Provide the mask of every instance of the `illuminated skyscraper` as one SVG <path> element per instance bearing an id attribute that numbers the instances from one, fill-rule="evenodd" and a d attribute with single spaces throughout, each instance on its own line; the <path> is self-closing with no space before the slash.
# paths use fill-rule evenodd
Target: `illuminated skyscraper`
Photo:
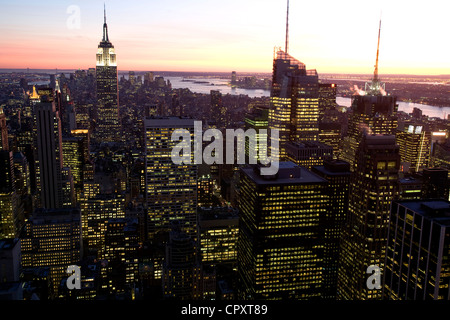
<path id="1" fill-rule="evenodd" d="M 237 245 L 239 229 L 239 218 L 237 210 L 229 208 L 216 207 L 214 208 L 203 208 L 199 209 L 198 221 L 199 227 L 199 234 L 200 254 L 203 265 L 208 265 L 227 264 L 233 267 L 236 265 L 237 257 Z"/>
<path id="2" fill-rule="evenodd" d="M 184 129 L 191 133 L 192 149 L 193 143 L 194 120 L 171 117 L 163 117 L 159 118 L 148 118 L 144 119 L 145 137 L 145 194 L 148 211 L 148 232 L 150 239 L 159 232 L 170 231 L 170 220 L 180 220 L 180 230 L 190 235 L 194 235 L 196 231 L 197 185 L 197 165 L 191 164 L 175 164 L 171 157 L 172 148 L 180 142 L 171 140 L 173 131 L 177 129 Z M 191 159 L 193 163 L 193 152 L 191 152 Z"/>
<path id="3" fill-rule="evenodd" d="M 342 149 L 342 159 L 350 163 L 352 171 L 354 169 L 355 159 L 357 149 L 365 134 L 376 134 L 395 135 L 397 128 L 397 114 L 398 106 L 396 102 L 396 97 L 387 94 L 385 90 L 385 84 L 379 80 L 378 73 L 378 59 L 381 25 L 381 19 L 378 37 L 378 44 L 375 68 L 373 78 L 371 82 L 366 82 L 364 90 L 358 89 L 356 94 L 352 96 L 351 113 L 349 117 L 348 130 L 347 136 L 343 138 Z"/>
<path id="4" fill-rule="evenodd" d="M 268 125 L 268 114 L 269 110 L 261 106 L 257 106 L 253 112 L 246 115 L 244 120 L 245 124 L 245 130 L 254 129 L 256 134 L 256 139 L 257 143 L 255 145 L 255 149 L 254 151 L 258 161 L 260 160 L 260 154 L 259 147 L 261 142 L 267 141 Z M 247 160 L 247 163 L 250 163 L 248 158 L 251 153 L 250 147 L 250 143 L 246 138 L 245 144 L 245 148 Z"/>
<path id="5" fill-rule="evenodd" d="M 169 233 L 169 240 L 166 246 L 166 256 L 163 265 L 162 287 L 164 297 L 181 300 L 189 300 L 201 298 L 201 290 L 200 286 L 201 276 L 201 268 L 198 262 L 198 256 L 195 249 L 195 241 L 187 234 L 174 226 Z"/>
<path id="6" fill-rule="evenodd" d="M 220 91 L 216 90 L 211 90 L 210 92 L 210 96 L 211 100 L 210 105 L 209 119 L 213 120 L 215 122 L 216 128 L 223 129 L 227 127 L 227 112 L 226 108 L 223 103 L 222 93 Z"/>
<path id="7" fill-rule="evenodd" d="M 319 136 L 319 112 L 318 75 L 315 70 L 306 70 L 306 66 L 301 62 L 297 60 L 284 51 L 279 50 L 273 64 L 273 74 L 271 94 L 271 107 L 269 113 L 269 129 L 279 129 L 280 160 L 285 159 L 285 146 L 288 141 L 305 141 L 318 140 Z"/>
<path id="8" fill-rule="evenodd" d="M 287 161 L 291 161 L 299 166 L 303 166 L 310 169 L 314 166 L 318 166 L 323 165 L 325 159 L 333 159 L 333 148 L 330 146 L 325 144 L 318 141 L 303 141 L 301 142 L 288 142 L 285 147 L 286 153 L 286 157 Z"/>
<path id="9" fill-rule="evenodd" d="M 349 206 L 348 215 L 342 230 L 341 250 L 338 275 L 338 299 L 352 299 L 361 300 L 381 298 L 381 290 L 368 288 L 366 282 L 368 277 L 367 268 L 373 264 L 383 270 L 387 239 L 387 234 L 391 202 L 398 196 L 398 174 L 400 162 L 399 149 L 395 142 L 395 136 L 385 135 L 365 135 L 358 148 L 356 160 L 356 168 L 353 172 L 350 184 Z"/>
<path id="10" fill-rule="evenodd" d="M 351 173 L 349 163 L 341 160 L 332 160 L 328 159 L 323 161 L 323 165 L 312 167 L 311 171 L 328 181 L 326 191 L 329 198 L 329 208 L 322 220 L 324 231 L 323 280 L 323 299 L 336 299 L 337 293 L 337 280 L 338 276 L 339 260 L 342 229 L 348 213 L 349 185 Z"/>
<path id="11" fill-rule="evenodd" d="M 97 141 L 101 141 L 112 142 L 121 140 L 121 128 L 119 116 L 118 79 L 117 64 L 115 50 L 113 45 L 109 40 L 106 19 L 106 13 L 105 11 L 103 30 L 103 37 L 98 46 L 98 50 L 96 56 L 96 71 L 97 105 L 97 121 L 95 133 L 95 137 Z"/>
<path id="12" fill-rule="evenodd" d="M 431 132 L 423 130 L 423 127 L 418 125 L 410 125 L 403 130 L 397 130 L 396 135 L 396 140 L 399 147 L 399 151 L 401 159 L 401 165 L 402 171 L 406 172 L 410 171 L 413 172 L 417 172 L 426 167 L 428 167 L 430 161 L 431 145 Z"/>
<path id="13" fill-rule="evenodd" d="M 83 180 L 84 156 L 85 152 L 83 149 L 85 145 L 82 137 L 64 137 L 62 140 L 63 158 L 63 162 L 65 166 L 70 168 L 73 178 L 74 186 L 76 194 L 76 197 L 78 200 L 83 189 Z"/>
<path id="14" fill-rule="evenodd" d="M 318 140 L 319 136 L 319 82 L 316 70 L 307 70 L 305 64 L 294 58 L 288 54 L 288 23 L 289 1 L 288 2 L 286 30 L 286 44 L 284 52 L 281 48 L 274 55 L 271 95 L 271 105 L 269 113 L 269 129 L 279 129 L 279 152 L 281 160 L 285 160 L 285 144 L 290 141 L 305 141 Z"/>
<path id="15" fill-rule="evenodd" d="M 240 204 L 238 251 L 239 299 L 314 299 L 321 298 L 323 293 L 323 277 L 324 229 L 321 222 L 328 210 L 327 181 L 315 174 L 290 162 L 280 162 L 278 174 L 271 176 L 261 175 L 257 166 L 241 169 Z"/>
<path id="16" fill-rule="evenodd" d="M 394 300 L 448 300 L 450 296 L 449 282 L 450 278 L 450 257 L 448 253 L 450 249 L 450 202 L 443 200 L 412 200 L 408 201 L 393 201 L 389 222 L 388 237 L 386 253 L 386 260 L 382 286 L 383 298 Z"/>
<path id="17" fill-rule="evenodd" d="M 8 133 L 6 121 L 6 116 L 4 112 L 2 107 L 0 107 L 0 133 L 1 137 L 0 146 L 0 150 L 9 150 Z"/>
<path id="18" fill-rule="evenodd" d="M 333 115 L 336 110 L 336 99 L 337 85 L 334 83 L 319 83 L 319 121 L 325 123 L 335 119 L 330 117 Z"/>
<path id="19" fill-rule="evenodd" d="M 82 256 L 81 231 L 80 210 L 72 208 L 65 208 L 63 209 L 36 209 L 30 218 L 27 222 L 21 243 L 22 263 L 22 268 L 50 267 L 51 286 L 50 297 L 56 298 L 59 285 L 63 277 L 67 276 L 66 270 L 69 265 L 78 264 Z"/>

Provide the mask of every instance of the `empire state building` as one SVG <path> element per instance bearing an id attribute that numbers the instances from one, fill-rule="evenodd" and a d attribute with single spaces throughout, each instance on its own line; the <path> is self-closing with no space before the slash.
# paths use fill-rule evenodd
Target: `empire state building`
<path id="1" fill-rule="evenodd" d="M 109 40 L 106 19 L 106 10 L 104 13 L 103 37 L 98 46 L 96 57 L 96 80 L 97 102 L 97 122 L 94 136 L 97 141 L 102 142 L 116 142 L 120 140 L 121 133 L 121 129 L 119 117 L 118 88 L 118 76 L 116 56 L 114 47 Z"/>

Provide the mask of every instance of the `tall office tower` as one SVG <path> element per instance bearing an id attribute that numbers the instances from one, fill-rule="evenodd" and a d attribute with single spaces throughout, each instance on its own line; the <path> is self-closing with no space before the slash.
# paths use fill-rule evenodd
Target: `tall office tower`
<path id="1" fill-rule="evenodd" d="M 422 173 L 423 184 L 422 195 L 423 199 L 442 199 L 449 200 L 449 189 L 450 185 L 448 175 L 449 170 L 440 168 L 425 168 Z"/>
<path id="2" fill-rule="evenodd" d="M 333 122 L 319 122 L 319 142 L 323 143 L 332 147 L 333 149 L 333 157 L 338 159 L 338 155 L 341 153 L 339 148 L 341 139 L 342 126 L 340 122 L 337 121 Z"/>
<path id="3" fill-rule="evenodd" d="M 319 83 L 319 121 L 323 123 L 327 123 L 337 120 L 333 116 L 335 115 L 337 103 L 336 104 L 336 99 L 337 85 L 334 83 Z"/>
<path id="4" fill-rule="evenodd" d="M 226 207 L 214 207 L 212 208 L 203 208 L 199 209 L 198 220 L 199 236 L 200 256 L 203 266 L 208 265 L 228 265 L 232 267 L 236 267 L 237 257 L 237 245 L 239 229 L 239 216 L 237 210 Z"/>
<path id="5" fill-rule="evenodd" d="M 54 98 L 54 93 L 51 89 L 39 91 L 40 97 L 40 102 L 35 105 L 35 122 L 36 130 L 35 139 L 36 178 L 37 187 L 39 195 L 38 207 L 49 208 L 61 208 L 63 205 L 62 180 L 63 157 L 62 156 L 62 139 L 60 118 L 56 106 Z"/>
<path id="6" fill-rule="evenodd" d="M 197 185 L 197 205 L 200 207 L 208 207 L 213 206 L 214 192 L 214 180 L 211 174 L 203 174 L 198 176 Z"/>
<path id="7" fill-rule="evenodd" d="M 71 131 L 71 135 L 74 137 L 83 139 L 82 140 L 82 150 L 81 148 L 83 160 L 86 163 L 90 161 L 90 131 L 87 129 L 76 129 Z"/>
<path id="8" fill-rule="evenodd" d="M 131 85 L 134 86 L 136 82 L 136 76 L 134 71 L 129 71 L 128 77 L 130 78 L 128 79 Z"/>
<path id="9" fill-rule="evenodd" d="M 378 38 L 378 45 L 374 75 L 371 82 L 366 82 L 364 90 L 358 90 L 356 94 L 352 96 L 351 115 L 349 115 L 348 134 L 344 138 L 342 146 L 342 159 L 350 163 L 352 171 L 354 168 L 356 151 L 365 134 L 380 134 L 395 135 L 397 128 L 397 114 L 398 106 L 396 102 L 396 97 L 387 94 L 385 90 L 385 84 L 379 80 L 378 73 L 378 59 L 381 25 L 381 19 Z"/>
<path id="10" fill-rule="evenodd" d="M 6 116 L 4 112 L 2 107 L 0 107 L 0 131 L 1 137 L 0 146 L 0 150 L 9 150 L 8 133 L 7 125 L 6 120 Z"/>
<path id="11" fill-rule="evenodd" d="M 98 50 L 96 56 L 96 80 L 97 102 L 97 121 L 95 133 L 96 140 L 102 142 L 116 142 L 121 140 L 121 128 L 119 116 L 118 78 L 117 64 L 115 50 L 113 45 L 109 40 L 106 19 L 106 12 L 105 12 L 103 28 L 103 37 L 98 46 Z"/>
<path id="12" fill-rule="evenodd" d="M 398 174 L 400 162 L 399 149 L 395 142 L 395 136 L 385 135 L 365 135 L 358 149 L 356 160 L 356 169 L 353 173 L 350 185 L 349 207 L 347 219 L 342 230 L 341 252 L 339 264 L 338 285 L 338 299 L 354 299 L 358 300 L 377 299 L 381 298 L 381 290 L 369 288 L 366 283 L 368 277 L 367 268 L 372 265 L 376 265 L 383 271 L 387 237 L 387 232 L 391 202 L 396 198 L 398 191 Z"/>
<path id="13" fill-rule="evenodd" d="M 237 75 L 236 71 L 232 71 L 231 76 L 231 84 L 234 85 L 236 84 L 237 80 Z"/>
<path id="14" fill-rule="evenodd" d="M 85 194 L 80 201 L 83 237 L 86 245 L 86 249 L 90 252 L 95 253 L 102 249 L 102 233 L 106 222 L 111 219 L 121 218 L 125 218 L 125 198 L 120 195 L 110 194 L 97 194 L 91 197 L 87 194 Z"/>
<path id="15" fill-rule="evenodd" d="M 214 121 L 217 129 L 225 129 L 227 126 L 227 112 L 226 108 L 223 103 L 222 93 L 220 91 L 216 90 L 211 90 L 210 93 L 210 98 L 211 100 L 210 104 L 209 117 L 208 119 Z"/>
<path id="16" fill-rule="evenodd" d="M 323 165 L 312 167 L 311 171 L 328 181 L 327 192 L 329 199 L 329 209 L 326 213 L 322 222 L 325 230 L 324 238 L 323 273 L 323 299 L 336 299 L 337 293 L 337 284 L 339 263 L 340 245 L 342 233 L 342 229 L 348 213 L 349 185 L 351 173 L 349 163 L 341 160 L 324 160 Z"/>
<path id="17" fill-rule="evenodd" d="M 286 153 L 286 159 L 300 166 L 303 166 L 311 170 L 312 166 L 323 165 L 325 159 L 333 159 L 333 148 L 330 146 L 325 144 L 318 141 L 302 141 L 300 142 L 288 142 L 285 147 Z"/>
<path id="18" fill-rule="evenodd" d="M 254 151 L 258 161 L 260 160 L 259 155 L 260 153 L 259 148 L 260 142 L 266 142 L 268 138 L 268 114 L 269 110 L 261 106 L 257 106 L 252 112 L 247 114 L 244 119 L 245 125 L 245 132 L 249 129 L 254 129 L 256 133 L 256 140 L 257 142 L 255 146 L 256 148 Z M 246 157 L 249 157 L 250 153 L 250 143 L 246 138 L 245 145 L 245 149 Z M 250 163 L 248 158 L 245 163 Z"/>
<path id="19" fill-rule="evenodd" d="M 21 269 L 20 240 L 19 238 L 5 239 L 0 238 L 0 297 L 3 301 L 8 300 L 23 300 L 23 283 L 21 277 Z"/>
<path id="20" fill-rule="evenodd" d="M 447 143 L 438 143 L 436 142 L 432 144 L 431 161 L 431 166 L 436 167 L 444 168 L 450 171 L 450 141 L 445 142 Z"/>
<path id="21" fill-rule="evenodd" d="M 401 159 L 401 167 L 403 172 L 417 172 L 429 166 L 431 147 L 431 132 L 423 130 L 423 126 L 415 125 L 410 125 L 403 130 L 397 130 L 396 135 L 396 140 L 399 147 L 399 151 Z"/>
<path id="22" fill-rule="evenodd" d="M 285 156 L 285 146 L 287 142 L 318 140 L 319 128 L 319 105 L 318 82 L 318 76 L 316 70 L 307 70 L 305 65 L 291 56 L 286 52 L 279 50 L 276 57 L 273 62 L 273 75 L 271 93 L 271 107 L 269 113 L 269 129 L 279 129 L 279 135 L 280 159 L 283 160 Z"/>
<path id="23" fill-rule="evenodd" d="M 163 265 L 162 285 L 164 297 L 180 300 L 190 300 L 200 298 L 201 294 L 200 288 L 201 270 L 195 248 L 196 247 L 194 241 L 191 237 L 176 226 L 173 226 L 169 234 L 169 240 L 166 246 L 166 256 Z"/>
<path id="24" fill-rule="evenodd" d="M 269 119 L 269 128 L 279 130 L 279 152 L 280 160 L 285 160 L 285 144 L 288 142 L 318 140 L 319 108 L 319 82 L 316 70 L 307 70 L 305 64 L 288 54 L 289 37 L 288 39 L 289 0 L 287 3 L 286 28 L 286 38 L 284 51 L 280 48 L 274 56 L 273 63 L 272 85 L 271 89 Z"/>
<path id="25" fill-rule="evenodd" d="M 99 259 L 108 261 L 104 276 L 105 289 L 111 294 L 123 293 L 130 292 L 138 280 L 138 259 L 137 255 L 138 243 L 138 235 L 136 227 L 137 222 L 131 219 L 117 218 L 115 219 L 108 219 L 105 223 L 101 234 L 102 240 L 102 246 L 99 255 Z"/>
<path id="26" fill-rule="evenodd" d="M 323 275 L 324 229 L 321 222 L 328 210 L 327 181 L 306 169 L 298 166 L 291 162 L 280 162 L 278 174 L 273 176 L 261 175 L 259 166 L 241 168 L 240 205 L 238 251 L 239 299 L 314 299 L 321 298 L 323 294 Z"/>
<path id="27" fill-rule="evenodd" d="M 399 300 L 448 300 L 450 296 L 449 284 L 450 278 L 450 257 L 448 253 L 450 249 L 450 202 L 443 200 L 412 200 L 408 201 L 393 201 L 389 224 L 385 264 L 382 287 L 384 299 Z"/>
<path id="28" fill-rule="evenodd" d="M 0 239 L 0 283 L 11 282 L 20 282 L 20 266 L 21 262 L 20 247 L 20 238 L 8 239 Z"/>
<path id="29" fill-rule="evenodd" d="M 197 183 L 197 165 L 193 164 L 194 152 L 191 152 L 191 164 L 175 164 L 171 157 L 172 149 L 180 142 L 171 140 L 172 133 L 177 129 L 184 129 L 191 133 L 191 141 L 193 141 L 194 120 L 171 117 L 163 117 L 159 118 L 148 118 L 144 119 L 145 137 L 145 194 L 148 211 L 148 234 L 151 239 L 158 233 L 170 230 L 170 220 L 179 220 L 181 224 L 180 229 L 190 235 L 194 235 L 196 231 Z M 193 150 L 193 143 L 189 147 Z"/>
<path id="30" fill-rule="evenodd" d="M 419 177 L 415 176 L 408 176 L 399 179 L 399 185 L 398 200 L 418 200 L 422 199 L 423 179 Z"/>
<path id="31" fill-rule="evenodd" d="M 51 280 L 50 297 L 55 298 L 58 288 L 63 277 L 67 276 L 66 270 L 69 265 L 75 265 L 79 263 L 82 255 L 81 218 L 79 209 L 72 208 L 52 209 L 44 209 L 40 208 L 35 210 L 26 224 L 23 238 L 21 240 L 22 267 L 25 269 L 40 267 L 49 267 Z"/>
<path id="32" fill-rule="evenodd" d="M 0 186 L 0 238 L 13 238 L 17 237 L 24 220 L 23 213 L 23 207 L 17 194 L 15 188 L 15 183 L 13 161 L 13 155 L 12 151 L 0 150 L 0 181 L 2 182 Z"/>
<path id="33" fill-rule="evenodd" d="M 77 201 L 81 196 L 83 189 L 83 171 L 85 164 L 85 156 L 86 152 L 85 149 L 86 145 L 85 142 L 85 138 L 81 137 L 64 137 L 62 140 L 63 158 L 63 162 L 64 166 L 70 168 L 73 179 L 74 187 Z"/>

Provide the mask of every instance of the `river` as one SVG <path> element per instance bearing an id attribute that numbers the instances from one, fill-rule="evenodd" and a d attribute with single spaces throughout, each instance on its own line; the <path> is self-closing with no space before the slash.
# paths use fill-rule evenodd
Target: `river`
<path id="1" fill-rule="evenodd" d="M 199 78 L 189 79 L 189 81 L 183 81 L 183 77 L 165 77 L 166 80 L 170 80 L 173 88 L 187 88 L 194 92 L 198 93 L 209 94 L 211 90 L 218 90 L 223 94 L 227 94 L 238 95 L 242 94 L 247 95 L 250 97 L 266 97 L 270 96 L 270 90 L 234 88 L 228 85 L 228 79 L 204 78 Z M 414 107 L 421 109 L 423 114 L 432 117 L 446 119 L 450 112 L 450 107 L 440 107 L 416 103 L 398 101 L 399 106 L 398 110 L 408 113 L 412 112 Z M 351 98 L 347 97 L 337 97 L 336 100 L 338 105 L 348 107 L 351 105 Z"/>

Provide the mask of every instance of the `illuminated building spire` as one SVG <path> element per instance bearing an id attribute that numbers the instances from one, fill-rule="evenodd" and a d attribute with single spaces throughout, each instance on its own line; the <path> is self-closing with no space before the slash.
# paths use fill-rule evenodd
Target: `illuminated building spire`
<path id="1" fill-rule="evenodd" d="M 286 23 L 286 32 L 285 47 L 285 51 L 286 55 L 288 53 L 289 39 L 289 0 L 287 0 L 287 6 Z"/>
<path id="2" fill-rule="evenodd" d="M 102 41 L 105 42 L 109 42 L 107 26 L 106 19 L 106 6 L 104 3 L 104 18 L 103 33 L 103 37 Z"/>
<path id="3" fill-rule="evenodd" d="M 374 73 L 374 77 L 373 79 L 374 81 L 378 81 L 378 68 L 379 50 L 380 39 L 381 25 L 381 17 L 380 19 L 379 26 L 378 41 L 377 48 L 376 61 Z"/>
<path id="4" fill-rule="evenodd" d="M 379 51 L 380 40 L 381 28 L 381 17 L 380 17 L 377 48 L 376 59 L 376 60 L 373 78 L 371 82 L 366 82 L 365 87 L 365 94 L 376 95 L 386 95 L 385 87 L 384 83 L 380 82 L 378 73 Z"/>

